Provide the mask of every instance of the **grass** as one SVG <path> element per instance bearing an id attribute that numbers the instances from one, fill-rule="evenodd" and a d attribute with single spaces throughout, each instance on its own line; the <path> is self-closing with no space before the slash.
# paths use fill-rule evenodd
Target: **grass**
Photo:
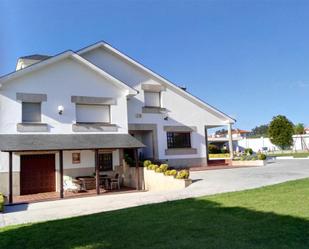
<path id="1" fill-rule="evenodd" d="M 309 152 L 292 152 L 290 153 L 268 153 L 268 156 L 274 156 L 278 157 L 289 156 L 293 156 L 295 158 L 304 158 L 309 157 Z"/>
<path id="2" fill-rule="evenodd" d="M 67 219 L 27 225 L 7 227 L 0 230 L 0 248 L 42 248 L 87 249 L 110 248 L 136 249 L 140 248 L 161 249 L 179 249 L 183 248 L 202 249 L 239 249 L 309 249 L 309 180 L 305 179 L 253 190 L 223 194 L 211 196 L 137 207 L 121 210 Z"/>

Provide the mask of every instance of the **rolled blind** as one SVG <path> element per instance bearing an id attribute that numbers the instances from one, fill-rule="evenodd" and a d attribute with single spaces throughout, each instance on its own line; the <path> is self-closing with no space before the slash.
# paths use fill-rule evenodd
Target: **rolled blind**
<path id="1" fill-rule="evenodd" d="M 77 104 L 76 107 L 76 120 L 77 122 L 88 123 L 110 123 L 110 106 L 108 105 L 85 105 Z"/>
<path id="2" fill-rule="evenodd" d="M 154 107 L 160 107 L 160 93 L 158 92 L 144 92 L 145 102 L 145 106 Z"/>
<path id="3" fill-rule="evenodd" d="M 41 103 L 31 103 L 23 102 L 22 105 L 22 122 L 41 122 Z"/>

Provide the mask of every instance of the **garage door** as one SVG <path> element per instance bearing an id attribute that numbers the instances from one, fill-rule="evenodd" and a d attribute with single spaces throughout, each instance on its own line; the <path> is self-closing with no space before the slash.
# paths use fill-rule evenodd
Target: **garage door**
<path id="1" fill-rule="evenodd" d="M 21 195 L 28 194 L 32 194 L 46 192 L 51 192 L 55 191 L 55 154 L 43 154 L 41 155 L 21 155 L 21 166 L 20 179 Z"/>

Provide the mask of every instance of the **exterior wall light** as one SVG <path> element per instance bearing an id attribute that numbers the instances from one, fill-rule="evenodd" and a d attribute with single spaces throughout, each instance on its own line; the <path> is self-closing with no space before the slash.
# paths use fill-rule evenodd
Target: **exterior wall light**
<path id="1" fill-rule="evenodd" d="M 61 104 L 59 107 L 58 105 L 58 111 L 59 115 L 62 115 L 64 110 L 64 108 Z"/>

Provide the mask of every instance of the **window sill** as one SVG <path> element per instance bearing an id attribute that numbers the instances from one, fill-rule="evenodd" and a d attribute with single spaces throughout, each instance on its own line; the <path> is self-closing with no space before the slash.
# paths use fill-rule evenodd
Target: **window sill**
<path id="1" fill-rule="evenodd" d="M 142 113 L 161 113 L 166 111 L 166 108 L 158 107 L 152 107 L 146 106 L 142 108 Z"/>
<path id="2" fill-rule="evenodd" d="M 48 124 L 44 123 L 32 123 L 28 122 L 30 123 L 18 123 L 17 126 L 17 131 L 20 132 L 48 132 Z"/>
<path id="3" fill-rule="evenodd" d="M 197 154 L 197 149 L 195 148 L 170 148 L 165 150 L 165 155 L 182 155 Z"/>
<path id="4" fill-rule="evenodd" d="M 72 125 L 72 128 L 73 132 L 111 132 L 119 130 L 116 124 L 102 123 L 76 123 Z"/>

